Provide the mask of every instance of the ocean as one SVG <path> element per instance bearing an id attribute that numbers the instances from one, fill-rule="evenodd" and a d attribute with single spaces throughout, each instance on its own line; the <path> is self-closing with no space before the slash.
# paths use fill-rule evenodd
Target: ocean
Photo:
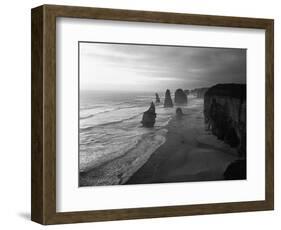
<path id="1" fill-rule="evenodd" d="M 96 92 L 84 91 L 80 93 L 80 113 L 79 126 L 80 130 L 79 157 L 79 168 L 80 172 L 86 172 L 96 168 L 124 155 L 132 155 L 135 163 L 132 170 L 132 165 L 128 165 L 128 168 L 123 166 L 123 171 L 135 171 L 142 166 L 149 157 L 159 146 L 165 142 L 165 138 L 167 131 L 165 127 L 175 112 L 175 108 L 163 108 L 164 97 L 164 93 L 159 93 L 161 104 L 155 104 L 157 113 L 156 122 L 153 128 L 148 128 L 142 127 L 141 121 L 143 113 L 149 108 L 151 102 L 155 100 L 155 93 L 117 92 Z"/>

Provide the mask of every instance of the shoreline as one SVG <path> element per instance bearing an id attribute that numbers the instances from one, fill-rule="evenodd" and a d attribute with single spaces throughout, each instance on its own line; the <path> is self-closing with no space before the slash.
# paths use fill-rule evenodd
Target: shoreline
<path id="1" fill-rule="evenodd" d="M 136 184 L 166 183 L 179 182 L 204 181 L 209 181 L 224 180 L 223 175 L 228 165 L 236 160 L 241 159 L 238 155 L 237 150 L 232 148 L 207 131 L 205 129 L 203 110 L 203 99 L 192 99 L 188 102 L 190 107 L 182 107 L 184 115 L 180 119 L 174 114 L 170 119 L 167 125 L 161 129 L 147 136 L 134 148 L 125 154 L 102 164 L 97 167 L 85 172 L 79 172 L 79 186 L 85 187 L 90 186 L 123 185 Z M 172 109 L 176 110 L 177 106 Z"/>
<path id="2" fill-rule="evenodd" d="M 165 143 L 163 144 L 152 153 L 150 157 L 138 171 L 131 176 L 125 184 L 139 184 L 162 183 L 181 182 L 204 181 L 209 181 L 224 180 L 223 175 L 228 165 L 236 160 L 241 159 L 236 149 L 232 148 L 207 131 L 205 129 L 203 113 L 203 99 L 194 99 L 195 105 L 190 108 L 183 109 L 184 116 L 179 120 L 175 115 L 166 127 L 168 131 Z"/>
<path id="3" fill-rule="evenodd" d="M 125 184 L 126 181 L 147 162 L 151 155 L 165 142 L 166 138 L 165 138 L 167 130 L 164 128 L 145 136 L 136 146 L 128 151 L 123 155 L 117 157 L 110 161 L 108 161 L 94 168 L 84 172 L 79 172 L 79 186 L 97 186 L 114 185 L 118 185 Z"/>

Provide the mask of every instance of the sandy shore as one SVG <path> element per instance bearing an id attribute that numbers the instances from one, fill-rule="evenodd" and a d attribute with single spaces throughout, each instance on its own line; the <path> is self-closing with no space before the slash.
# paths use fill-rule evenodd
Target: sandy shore
<path id="1" fill-rule="evenodd" d="M 174 117 L 170 122 L 167 127 L 168 130 L 166 142 L 162 145 L 153 153 L 149 159 L 125 184 L 140 184 L 153 183 L 176 182 L 198 181 L 215 180 L 222 180 L 224 171 L 229 164 L 239 158 L 236 150 L 231 148 L 227 145 L 205 130 L 203 112 L 203 99 L 193 99 L 191 108 L 186 109 L 183 111 L 185 115 L 180 119 Z"/>

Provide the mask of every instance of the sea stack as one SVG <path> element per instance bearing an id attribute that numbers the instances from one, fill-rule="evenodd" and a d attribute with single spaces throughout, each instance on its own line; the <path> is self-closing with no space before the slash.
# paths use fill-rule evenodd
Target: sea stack
<path id="1" fill-rule="evenodd" d="M 158 94 L 158 93 L 155 94 L 156 98 L 156 103 L 160 103 L 160 98 Z"/>
<path id="2" fill-rule="evenodd" d="M 177 118 L 181 118 L 183 115 L 182 109 L 181 108 L 177 108 L 176 110 L 176 114 Z"/>
<path id="3" fill-rule="evenodd" d="M 182 105 L 186 105 L 187 103 L 187 96 L 185 92 L 181 89 L 177 89 L 175 92 L 175 104 Z"/>
<path id="4" fill-rule="evenodd" d="M 156 114 L 155 111 L 155 106 L 153 102 L 151 102 L 150 108 L 146 111 L 143 114 L 143 115 L 141 123 L 142 123 L 144 127 L 153 127 L 155 123 Z"/>
<path id="5" fill-rule="evenodd" d="M 167 89 L 165 95 L 164 106 L 165 108 L 169 107 L 173 107 L 173 103 L 171 97 L 170 91 L 171 90 Z"/>

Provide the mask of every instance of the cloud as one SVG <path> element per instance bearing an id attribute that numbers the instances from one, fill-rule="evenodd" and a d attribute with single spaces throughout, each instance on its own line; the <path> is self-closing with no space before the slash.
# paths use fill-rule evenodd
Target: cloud
<path id="1" fill-rule="evenodd" d="M 246 50 L 242 49 L 191 47 L 144 45 L 122 44 L 90 43 L 80 43 L 81 76 L 80 77 L 81 87 L 95 88 L 98 84 L 94 81 L 103 78 L 107 80 L 103 87 L 106 88 L 112 78 L 112 82 L 118 83 L 118 78 L 123 79 L 116 85 L 116 89 L 127 80 L 129 82 L 135 82 L 135 85 L 126 84 L 128 87 L 123 89 L 126 90 L 130 86 L 135 86 L 137 90 L 142 90 L 142 86 L 146 90 L 154 90 L 154 88 L 164 88 L 168 86 L 178 88 L 190 88 L 210 86 L 219 83 L 246 83 Z M 111 85 L 111 89 L 115 87 Z"/>

